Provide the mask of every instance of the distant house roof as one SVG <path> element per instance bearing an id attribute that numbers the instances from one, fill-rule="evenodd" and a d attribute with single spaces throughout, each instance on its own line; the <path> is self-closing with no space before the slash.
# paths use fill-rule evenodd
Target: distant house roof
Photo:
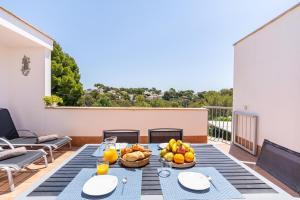
<path id="1" fill-rule="evenodd" d="M 5 12 L 21 22 L 33 29 L 41 34 L 51 40 L 55 40 L 54 39 L 45 33 L 41 31 L 40 30 L 29 23 L 17 16 L 11 12 L 7 10 L 0 6 L 0 10 L 4 11 Z"/>
<path id="2" fill-rule="evenodd" d="M 268 22 L 260 27 L 254 31 L 250 33 L 241 39 L 234 43 L 234 46 L 238 44 L 244 40 L 251 36 L 257 32 L 263 29 L 267 26 L 271 24 L 287 14 L 291 11 L 295 9 L 300 6 L 300 3 L 297 3 L 297 4 L 284 12 Z"/>

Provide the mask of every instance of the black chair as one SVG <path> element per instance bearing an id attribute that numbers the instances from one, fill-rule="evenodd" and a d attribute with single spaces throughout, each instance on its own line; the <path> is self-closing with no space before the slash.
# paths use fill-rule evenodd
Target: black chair
<path id="1" fill-rule="evenodd" d="M 169 142 L 169 140 L 173 138 L 177 140 L 182 140 L 183 138 L 183 129 L 171 128 L 157 128 L 155 129 L 149 129 L 148 132 L 149 143 L 160 143 Z"/>
<path id="2" fill-rule="evenodd" d="M 120 143 L 130 143 L 132 144 L 139 143 L 139 138 L 140 132 L 139 130 L 121 129 L 117 129 L 113 130 L 104 130 L 103 133 L 103 142 L 104 140 L 104 139 L 109 137 L 116 136 L 117 138 L 117 142 Z"/>
<path id="3" fill-rule="evenodd" d="M 300 195 L 300 153 L 291 150 L 269 141 L 270 140 L 264 140 L 264 142 L 258 159 L 256 165 L 269 173 L 273 176 L 278 179 L 284 183 L 289 187 L 294 190 Z"/>
<path id="4" fill-rule="evenodd" d="M 0 137 L 2 137 L 6 139 L 15 147 L 21 146 L 34 147 L 41 147 L 49 151 L 50 156 L 53 163 L 54 159 L 52 151 L 58 149 L 67 144 L 71 145 L 71 138 L 67 136 L 61 137 L 54 140 L 38 143 L 38 135 L 35 133 L 29 130 L 18 130 L 16 129 L 13 121 L 8 110 L 3 108 L 0 108 Z M 2 141 L 0 141 L 0 146 L 7 146 L 7 144 Z"/>

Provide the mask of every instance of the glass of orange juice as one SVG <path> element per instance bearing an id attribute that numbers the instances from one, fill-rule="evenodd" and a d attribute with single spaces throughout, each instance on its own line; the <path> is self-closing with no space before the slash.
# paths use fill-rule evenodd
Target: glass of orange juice
<path id="1" fill-rule="evenodd" d="M 97 175 L 104 175 L 108 173 L 109 169 L 109 162 L 102 159 L 98 159 L 100 160 L 97 160 L 97 171 L 96 169 Z"/>

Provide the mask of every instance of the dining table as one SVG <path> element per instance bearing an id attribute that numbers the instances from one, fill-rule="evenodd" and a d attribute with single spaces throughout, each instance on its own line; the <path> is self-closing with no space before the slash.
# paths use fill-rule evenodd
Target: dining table
<path id="1" fill-rule="evenodd" d="M 245 164 L 231 155 L 221 151 L 217 145 L 209 144 L 200 144 L 192 143 L 191 146 L 195 151 L 196 163 L 194 167 L 186 169 L 181 169 L 181 172 L 197 170 L 201 172 L 208 172 L 219 178 L 213 179 L 212 185 L 217 185 L 216 190 L 225 193 L 232 190 L 236 195 L 240 194 L 237 199 L 258 200 L 262 199 L 279 200 L 292 199 L 293 197 Z M 81 197 L 75 198 L 75 190 L 80 195 L 82 189 L 80 185 L 82 180 L 86 179 L 85 174 L 96 172 L 96 162 L 101 157 L 103 144 L 86 144 L 79 149 L 71 156 L 53 170 L 47 174 L 15 199 L 34 200 L 75 199 L 89 199 Z M 134 179 L 136 186 L 125 185 L 129 189 L 133 189 L 129 187 L 136 187 L 134 192 L 138 192 L 139 196 L 133 198 L 144 200 L 163 200 L 170 199 L 177 191 L 181 200 L 211 199 L 209 196 L 204 198 L 204 195 L 189 195 L 193 193 L 180 193 L 180 189 L 174 189 L 177 182 L 177 169 L 170 169 L 174 178 L 166 179 L 162 179 L 158 173 L 162 168 L 159 152 L 159 144 L 142 144 L 147 148 L 151 149 L 152 153 L 149 164 L 141 168 L 136 169 L 139 174 L 139 179 Z M 109 166 L 112 173 L 127 173 L 122 171 L 124 167 L 118 162 Z M 135 175 L 128 174 L 129 177 L 135 177 Z M 230 199 L 230 195 L 223 199 Z M 121 199 L 121 197 L 115 197 L 115 199 Z M 174 193 L 168 191 L 173 189 Z M 120 187 L 123 185 L 120 182 Z M 100 196 L 98 199 L 102 199 Z"/>

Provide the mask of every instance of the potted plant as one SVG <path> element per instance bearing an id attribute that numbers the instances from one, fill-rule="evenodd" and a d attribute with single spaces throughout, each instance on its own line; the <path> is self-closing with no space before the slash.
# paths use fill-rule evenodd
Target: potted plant
<path id="1" fill-rule="evenodd" d="M 44 95 L 43 100 L 46 106 L 56 107 L 58 104 L 62 104 L 63 103 L 63 99 L 55 95 L 51 95 L 53 96 L 45 96 Z"/>

